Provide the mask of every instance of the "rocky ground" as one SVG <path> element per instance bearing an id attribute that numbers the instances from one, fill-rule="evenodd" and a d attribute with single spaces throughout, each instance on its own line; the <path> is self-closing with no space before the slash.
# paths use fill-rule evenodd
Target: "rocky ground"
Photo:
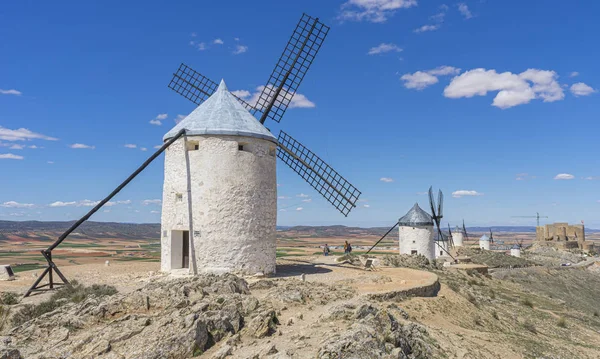
<path id="1" fill-rule="evenodd" d="M 221 276 L 171 277 L 159 274 L 150 264 L 125 264 L 118 268 L 85 267 L 73 272 L 71 267 L 64 271 L 88 287 L 78 286 L 76 293 L 61 295 L 52 300 L 48 293 L 16 304 L 4 303 L 0 308 L 0 358 L 242 358 L 329 358 L 333 359 L 404 358 L 597 358 L 600 351 L 600 319 L 597 299 L 600 295 L 600 272 L 595 265 L 588 268 L 526 268 L 505 272 L 493 277 L 459 271 L 447 271 L 436 265 L 399 256 L 382 259 L 378 271 L 365 271 L 357 264 L 338 263 L 332 258 L 313 256 L 278 261 L 278 275 L 268 278 Z M 419 289 L 436 287 L 435 296 L 386 295 L 390 293 L 417 293 Z M 28 280 L 19 285 L 3 286 L 1 290 L 22 291 Z M 105 286 L 89 287 L 90 283 L 112 284 L 116 285 L 117 294 Z M 37 317 L 34 309 L 50 309 Z M 421 270 L 393 267 L 397 265 L 407 265 Z"/>

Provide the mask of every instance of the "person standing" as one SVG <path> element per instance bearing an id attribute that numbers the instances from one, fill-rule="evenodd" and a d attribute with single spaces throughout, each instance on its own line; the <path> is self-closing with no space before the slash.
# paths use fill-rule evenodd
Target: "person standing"
<path id="1" fill-rule="evenodd" d="M 324 256 L 328 256 L 330 251 L 329 246 L 328 248 L 328 244 L 325 244 L 323 248 L 323 252 Z"/>

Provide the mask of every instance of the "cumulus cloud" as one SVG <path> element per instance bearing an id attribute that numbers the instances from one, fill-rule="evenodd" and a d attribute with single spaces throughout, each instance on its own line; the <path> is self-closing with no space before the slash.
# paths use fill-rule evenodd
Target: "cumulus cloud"
<path id="1" fill-rule="evenodd" d="M 465 19 L 469 19 L 473 17 L 473 16 L 467 5 L 464 3 L 460 3 L 458 5 L 457 4 L 459 12 L 464 16 Z"/>
<path id="2" fill-rule="evenodd" d="M 404 86 L 409 89 L 423 90 L 423 89 L 436 83 L 439 81 L 438 76 L 454 75 L 459 73 L 461 69 L 450 66 L 441 66 L 434 69 L 429 70 L 425 71 L 418 71 L 412 74 L 404 74 L 400 79 L 404 82 Z"/>
<path id="3" fill-rule="evenodd" d="M 68 206 L 77 207 L 92 207 L 98 205 L 101 201 L 94 201 L 86 199 L 79 201 L 71 201 L 67 202 L 61 201 L 57 201 L 49 204 L 48 207 L 70 207 Z M 120 204 L 130 204 L 132 200 L 123 200 L 119 201 L 108 201 L 103 205 L 107 207 L 111 207 Z"/>
<path id="4" fill-rule="evenodd" d="M 412 31 L 416 33 L 420 33 L 438 30 L 440 27 L 441 26 L 437 24 L 435 25 L 424 25 Z"/>
<path id="5" fill-rule="evenodd" d="M 18 96 L 22 95 L 22 92 L 19 91 L 14 89 L 4 90 L 5 89 L 0 89 L 0 94 L 3 95 L 14 95 Z"/>
<path id="6" fill-rule="evenodd" d="M 516 178 L 514 179 L 520 181 L 524 180 L 535 179 L 536 177 L 537 176 L 532 176 L 527 173 L 519 173 L 515 176 Z"/>
<path id="7" fill-rule="evenodd" d="M 545 102 L 552 102 L 564 99 L 564 93 L 557 81 L 558 75 L 553 71 L 535 69 L 529 69 L 519 74 L 515 74 L 510 72 L 498 73 L 494 70 L 487 70 L 482 68 L 478 68 L 465 72 L 458 76 L 454 77 L 450 83 L 444 90 L 444 96 L 448 98 L 460 98 L 464 97 L 469 98 L 475 96 L 485 96 L 489 92 L 498 92 L 493 101 L 492 105 L 502 109 L 510 108 L 515 106 L 529 103 L 532 99 L 541 99 Z"/>
<path id="8" fill-rule="evenodd" d="M 147 148 L 143 147 L 140 147 L 140 150 L 143 151 L 147 151 Z"/>
<path id="9" fill-rule="evenodd" d="M 4 154 L 0 154 L 0 159 L 8 159 L 19 160 L 23 160 L 24 158 L 23 156 L 17 155 L 11 153 L 8 153 Z"/>
<path id="10" fill-rule="evenodd" d="M 290 199 L 290 197 L 284 196 L 278 196 L 278 199 L 281 200 L 285 200 Z"/>
<path id="11" fill-rule="evenodd" d="M 157 205 L 162 203 L 163 202 L 159 199 L 147 199 L 142 201 L 142 204 L 145 205 L 157 204 Z"/>
<path id="12" fill-rule="evenodd" d="M 20 141 L 38 139 L 53 141 L 57 141 L 59 139 L 48 136 L 30 131 L 30 130 L 25 128 L 21 128 L 13 130 L 0 126 L 0 140 L 13 141 Z"/>
<path id="13" fill-rule="evenodd" d="M 577 72 L 571 72 L 569 76 L 572 77 L 576 77 L 580 74 Z"/>
<path id="14" fill-rule="evenodd" d="M 34 204 L 25 203 L 21 203 L 14 201 L 10 201 L 0 204 L 0 207 L 11 208 L 29 208 L 34 207 Z"/>
<path id="15" fill-rule="evenodd" d="M 9 149 L 17 150 L 21 150 L 25 148 L 25 146 L 23 145 L 18 144 L 14 144 L 10 146 Z"/>
<path id="16" fill-rule="evenodd" d="M 558 174 L 553 178 L 556 180 L 571 180 L 575 178 L 575 176 L 571 174 L 563 173 L 559 174 Z"/>
<path id="17" fill-rule="evenodd" d="M 302 202 L 307 202 L 308 203 L 312 202 L 312 199 L 311 198 L 307 198 L 307 199 L 302 200 Z"/>
<path id="18" fill-rule="evenodd" d="M 391 178 L 387 177 L 384 177 L 380 178 L 380 181 L 388 183 L 395 181 Z"/>
<path id="19" fill-rule="evenodd" d="M 309 195 L 302 193 L 299 194 L 295 197 L 306 198 L 310 197 Z"/>
<path id="20" fill-rule="evenodd" d="M 137 148 L 137 145 L 133 144 L 125 144 L 124 146 L 125 148 L 129 148 L 132 149 Z"/>
<path id="21" fill-rule="evenodd" d="M 454 198 L 459 198 L 467 196 L 481 196 L 484 194 L 473 190 L 458 190 L 451 193 Z"/>
<path id="22" fill-rule="evenodd" d="M 298 207 L 297 206 L 296 211 L 302 211 L 303 209 L 303 207 Z"/>
<path id="23" fill-rule="evenodd" d="M 364 204 L 363 207 L 366 208 L 370 208 L 370 205 L 368 204 Z"/>
<path id="24" fill-rule="evenodd" d="M 571 93 L 576 96 L 587 96 L 597 91 L 593 89 L 593 88 L 584 83 L 580 82 L 579 83 L 573 84 L 570 88 Z"/>
<path id="25" fill-rule="evenodd" d="M 286 88 L 283 88 L 279 94 L 278 101 L 280 102 L 284 101 L 289 101 L 289 108 L 313 108 L 317 106 L 304 95 L 298 93 L 292 94 Z M 258 86 L 253 94 L 245 90 L 240 90 L 232 91 L 232 93 L 245 101 L 252 106 L 260 110 L 264 108 L 259 108 L 258 103 L 261 94 L 265 88 L 265 86 Z M 272 85 L 268 85 L 267 94 L 271 96 L 276 92 Z M 266 101 L 267 105 L 271 100 L 270 96 Z"/>
<path id="26" fill-rule="evenodd" d="M 73 149 L 95 149 L 95 146 L 92 146 L 84 144 L 78 143 L 76 143 L 69 146 L 69 147 Z"/>
<path id="27" fill-rule="evenodd" d="M 236 55 L 238 55 L 244 53 L 248 51 L 248 46 L 242 45 L 236 45 L 234 51 L 233 49 L 233 54 Z"/>
<path id="28" fill-rule="evenodd" d="M 383 23 L 399 9 L 412 7 L 417 5 L 417 0 L 350 0 L 341 5 L 341 11 L 338 17 L 339 20 L 344 21 L 366 21 L 376 23 Z"/>
<path id="29" fill-rule="evenodd" d="M 218 38 L 214 40 L 213 43 L 219 45 L 225 44 L 224 43 L 224 41 L 222 39 Z"/>
<path id="30" fill-rule="evenodd" d="M 399 52 L 403 51 L 401 48 L 396 45 L 392 43 L 381 43 L 380 45 L 373 47 L 368 51 L 368 55 L 372 55 L 385 53 L 392 52 Z"/>
<path id="31" fill-rule="evenodd" d="M 69 202 L 57 201 L 50 204 L 48 205 L 51 207 L 58 207 L 73 206 L 77 204 L 77 202 L 73 201 L 74 202 Z"/>
<path id="32" fill-rule="evenodd" d="M 158 214 L 161 212 L 159 211 L 153 210 L 151 211 L 150 212 L 150 213 L 154 214 Z"/>
<path id="33" fill-rule="evenodd" d="M 166 119 L 168 116 L 168 114 L 164 113 L 165 114 L 160 114 L 158 115 L 153 119 L 148 122 L 151 124 L 160 126 L 161 124 L 162 126 L 162 121 Z"/>
<path id="34" fill-rule="evenodd" d="M 48 164 L 54 164 L 54 161 L 47 161 Z"/>

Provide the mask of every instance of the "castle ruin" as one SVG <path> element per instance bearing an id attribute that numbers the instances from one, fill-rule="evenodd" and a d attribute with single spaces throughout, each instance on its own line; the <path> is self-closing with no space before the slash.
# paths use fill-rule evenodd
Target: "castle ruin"
<path id="1" fill-rule="evenodd" d="M 557 247 L 564 249 L 572 249 L 577 248 L 587 250 L 593 250 L 593 243 L 585 240 L 585 228 L 583 224 L 571 225 L 567 223 L 558 222 L 560 223 L 548 224 L 536 227 L 536 242 L 539 244 Z"/>

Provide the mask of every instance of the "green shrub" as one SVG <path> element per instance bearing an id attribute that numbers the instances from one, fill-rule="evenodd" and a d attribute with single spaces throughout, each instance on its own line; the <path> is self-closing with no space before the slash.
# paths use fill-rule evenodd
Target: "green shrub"
<path id="1" fill-rule="evenodd" d="M 525 329 L 526 329 L 532 333 L 535 334 L 537 334 L 537 330 L 534 325 L 534 324 L 527 320 L 528 321 L 525 321 L 523 325 Z"/>
<path id="2" fill-rule="evenodd" d="M 18 303 L 18 297 L 16 293 L 12 292 L 2 292 L 0 295 L 0 304 L 7 305 L 13 305 Z"/>
<path id="3" fill-rule="evenodd" d="M 529 299 L 527 298 L 521 301 L 522 304 L 531 308 L 533 308 L 534 307 L 533 302 Z"/>
<path id="4" fill-rule="evenodd" d="M 566 319 L 564 317 L 560 317 L 557 323 L 557 326 L 562 328 L 566 328 L 567 326 Z"/>

